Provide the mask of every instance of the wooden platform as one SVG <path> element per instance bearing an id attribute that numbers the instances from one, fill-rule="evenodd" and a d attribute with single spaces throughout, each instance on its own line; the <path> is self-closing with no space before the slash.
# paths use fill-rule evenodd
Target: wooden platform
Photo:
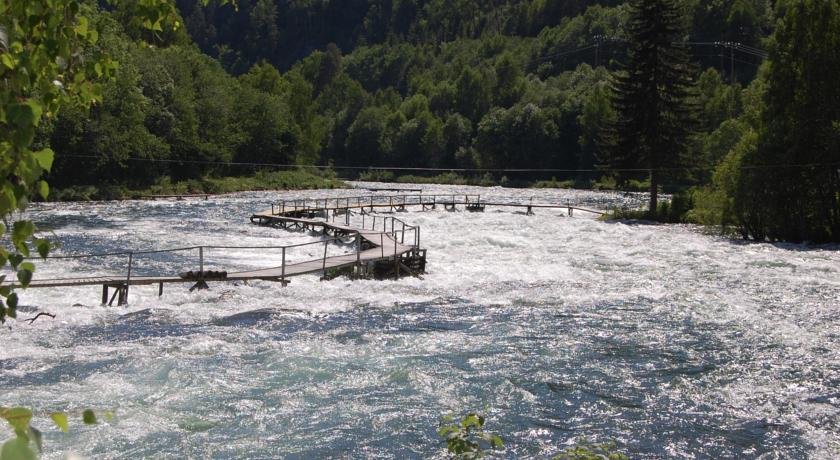
<path id="1" fill-rule="evenodd" d="M 27 289 L 102 285 L 102 303 L 111 305 L 116 299 L 119 304 L 127 303 L 129 286 L 159 284 L 159 294 L 163 293 L 163 284 L 182 283 L 194 284 L 192 289 L 207 287 L 206 282 L 260 280 L 277 281 L 285 285 L 292 277 L 320 272 L 326 279 L 328 272 L 350 268 L 356 276 L 368 276 L 376 267 L 381 273 L 383 264 L 393 271 L 394 276 L 415 275 L 425 267 L 425 250 L 419 248 L 419 227 L 407 225 L 396 217 L 382 217 L 383 230 L 376 229 L 376 221 L 368 219 L 371 224 L 370 229 L 326 221 L 316 218 L 274 214 L 263 212 L 252 215 L 251 220 L 255 223 L 286 228 L 293 226 L 319 230 L 329 237 L 322 241 L 293 245 L 264 247 L 281 251 L 282 263 L 278 266 L 252 270 L 225 273 L 223 278 L 205 276 L 203 256 L 204 250 L 213 248 L 236 249 L 263 249 L 262 247 L 244 246 L 199 246 L 158 251 L 112 253 L 105 256 L 128 256 L 128 263 L 125 275 L 32 279 Z M 184 250 L 198 250 L 200 257 L 193 277 L 187 277 L 176 274 L 165 276 L 132 276 L 132 256 L 141 254 L 186 251 Z M 293 263 L 286 263 L 286 250 L 311 245 L 324 246 L 324 257 Z M 342 242 L 347 243 L 348 238 L 354 247 L 352 252 L 335 256 L 327 256 L 327 246 L 331 243 Z M 64 258 L 79 258 L 104 256 L 94 254 L 77 256 L 58 256 Z M 1 284 L 20 287 L 18 283 L 8 283 Z M 404 243 L 410 231 L 409 245 Z M 109 301 L 109 289 L 115 290 Z M 390 220 L 390 231 L 386 226 Z"/>
<path id="2" fill-rule="evenodd" d="M 401 195 L 374 195 L 332 198 L 297 200 L 284 200 L 272 205 L 268 213 L 274 215 L 307 215 L 307 213 L 342 212 L 350 210 L 362 210 L 387 209 L 391 211 L 401 211 L 410 206 L 420 206 L 423 210 L 434 209 L 440 206 L 448 210 L 456 210 L 460 207 L 469 211 L 484 211 L 486 207 L 498 207 L 517 208 L 525 210 L 527 214 L 533 214 L 535 209 L 554 209 L 565 210 L 568 216 L 573 216 L 574 210 L 603 216 L 605 212 L 570 204 L 553 203 L 515 202 L 483 201 L 480 195 L 443 195 L 403 194 Z"/>
<path id="3" fill-rule="evenodd" d="M 207 201 L 211 194 L 158 194 L 156 195 L 140 195 L 139 197 L 142 199 L 149 199 L 153 200 L 160 199 L 171 199 L 182 200 L 188 198 L 202 198 Z"/>
<path id="4" fill-rule="evenodd" d="M 370 215 L 374 209 L 387 209 L 393 212 L 403 211 L 409 206 L 420 206 L 424 210 L 441 206 L 450 211 L 456 210 L 459 206 L 468 211 L 484 211 L 486 206 L 523 208 L 530 215 L 534 209 L 549 208 L 564 209 L 570 217 L 575 210 L 598 214 L 603 212 L 566 204 L 497 202 L 482 201 L 480 195 L 378 195 L 300 200 L 287 200 L 272 204 L 271 208 L 250 216 L 253 223 L 284 228 L 300 228 L 323 232 L 327 236 L 324 240 L 296 245 L 261 247 L 233 246 L 198 246 L 165 250 L 70 256 L 55 256 L 59 258 L 74 258 L 126 256 L 127 260 L 126 273 L 117 275 L 41 279 L 34 278 L 27 288 L 42 288 L 102 285 L 102 304 L 126 303 L 130 286 L 157 284 L 162 295 L 164 284 L 183 283 L 193 284 L 192 289 L 208 287 L 206 282 L 260 280 L 278 281 L 285 285 L 291 277 L 319 273 L 326 279 L 331 272 L 342 270 L 356 276 L 369 276 L 373 273 L 397 276 L 420 273 L 425 269 L 426 253 L 420 246 L 420 228 L 409 224 L 393 216 Z M 224 272 L 224 276 L 204 270 L 204 249 L 269 249 L 282 251 L 281 265 L 273 267 L 233 272 Z M 198 258 L 195 271 L 183 276 L 177 273 L 161 276 L 132 276 L 133 256 L 154 253 L 175 252 L 180 251 L 198 251 Z M 287 263 L 286 250 L 310 245 L 324 246 L 324 257 L 293 263 Z M 327 256 L 327 247 L 332 242 L 352 243 L 353 251 L 335 256 Z M 359 226 L 350 226 L 350 214 L 361 214 Z M 115 290 L 109 301 L 109 289 Z M 17 286 L 7 282 L 1 284 Z"/>

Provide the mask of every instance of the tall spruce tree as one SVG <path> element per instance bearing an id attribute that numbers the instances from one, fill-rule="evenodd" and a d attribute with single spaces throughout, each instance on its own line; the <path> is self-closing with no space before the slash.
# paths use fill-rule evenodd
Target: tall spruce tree
<path id="1" fill-rule="evenodd" d="M 840 242 L 840 111 L 840 85 L 836 82 L 840 71 L 840 0 L 791 0 L 778 3 L 776 14 L 781 18 L 770 42 L 770 59 L 757 144 L 741 160 L 738 190 L 735 200 L 736 211 L 745 235 L 760 240 L 774 240 L 824 242 Z"/>
<path id="2" fill-rule="evenodd" d="M 614 75 L 612 83 L 613 96 L 612 100 L 617 119 L 610 129 L 604 158 L 607 168 L 616 171 L 623 181 L 633 174 L 627 174 L 628 169 L 647 170 L 650 182 L 649 213 L 655 214 L 658 202 L 658 188 L 663 182 L 673 178 L 672 170 L 686 165 L 687 139 L 694 122 L 694 113 L 687 100 L 693 89 L 692 72 L 687 50 L 678 43 L 685 40 L 683 13 L 674 0 L 631 0 L 630 5 L 630 18 L 627 28 L 629 57 L 622 70 Z"/>

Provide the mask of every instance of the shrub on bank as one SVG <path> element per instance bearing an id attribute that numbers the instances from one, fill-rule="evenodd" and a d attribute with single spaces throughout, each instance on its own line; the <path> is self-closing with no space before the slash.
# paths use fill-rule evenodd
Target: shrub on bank
<path id="1" fill-rule="evenodd" d="M 252 190 L 323 189 L 344 188 L 347 184 L 335 178 L 334 172 L 330 170 L 321 171 L 315 170 L 309 171 L 301 169 L 290 171 L 259 171 L 252 176 L 238 177 L 207 177 L 174 182 L 168 177 L 161 178 L 153 185 L 145 189 L 133 190 L 117 185 L 94 186 L 90 185 L 69 187 L 52 191 L 49 198 L 53 201 L 79 201 L 128 199 L 154 195 L 218 194 Z"/>

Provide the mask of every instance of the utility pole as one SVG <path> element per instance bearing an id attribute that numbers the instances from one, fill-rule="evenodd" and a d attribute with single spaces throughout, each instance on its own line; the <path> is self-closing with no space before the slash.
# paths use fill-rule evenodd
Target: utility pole
<path id="1" fill-rule="evenodd" d="M 600 48 L 602 41 L 604 37 L 603 35 L 596 35 L 592 37 L 594 38 L 596 42 L 595 47 L 595 67 L 596 69 L 599 65 L 599 56 Z"/>
<path id="2" fill-rule="evenodd" d="M 736 80 L 735 78 L 734 61 L 734 55 L 735 43 L 730 43 L 730 70 L 731 84 L 734 85 Z"/>

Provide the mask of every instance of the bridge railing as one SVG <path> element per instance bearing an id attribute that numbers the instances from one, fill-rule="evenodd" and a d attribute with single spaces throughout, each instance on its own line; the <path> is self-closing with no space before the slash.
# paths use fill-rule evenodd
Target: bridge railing
<path id="1" fill-rule="evenodd" d="M 86 278 L 100 278 L 105 277 L 124 278 L 126 284 L 130 284 L 133 278 L 161 277 L 157 275 L 144 274 L 138 277 L 137 270 L 149 270 L 138 261 L 143 257 L 164 254 L 190 253 L 185 261 L 169 261 L 164 264 L 170 268 L 175 266 L 177 271 L 193 272 L 193 277 L 202 278 L 208 273 L 204 269 L 218 264 L 208 264 L 210 253 L 221 251 L 244 250 L 260 250 L 264 256 L 266 251 L 271 251 L 279 258 L 280 265 L 271 268 L 281 268 L 281 280 L 285 280 L 286 267 L 291 263 L 296 263 L 289 253 L 297 249 L 322 245 L 325 251 L 316 258 L 303 260 L 317 260 L 322 261 L 322 266 L 326 266 L 326 261 L 330 256 L 328 249 L 330 243 L 337 243 L 348 244 L 347 238 L 335 237 L 330 237 L 317 241 L 285 245 L 200 245 L 153 250 L 134 250 L 81 254 L 65 254 L 51 255 L 43 259 L 36 257 L 28 258 L 45 260 L 49 268 L 49 261 L 54 260 L 122 259 L 123 263 L 117 262 L 108 265 L 119 267 L 117 275 L 109 274 L 91 274 Z M 57 281 L 63 279 L 76 279 L 80 277 L 73 277 L 40 279 L 36 274 L 35 281 Z M 355 246 L 354 251 L 358 253 L 360 249 L 357 236 L 352 242 Z M 172 274 L 171 270 L 164 276 L 179 277 L 179 273 Z M 7 279 L 13 278 L 15 274 L 11 274 Z M 44 267 L 43 263 L 38 267 Z"/>
<path id="2" fill-rule="evenodd" d="M 410 205 L 419 206 L 430 206 L 443 205 L 447 207 L 461 205 L 468 207 L 473 206 L 482 209 L 486 206 L 505 207 L 514 207 L 527 209 L 527 213 L 531 214 L 534 209 L 543 208 L 563 209 L 567 211 L 567 215 L 571 216 L 574 210 L 603 215 L 603 211 L 586 208 L 567 202 L 563 204 L 559 203 L 535 203 L 532 198 L 525 202 L 503 202 L 491 200 L 483 200 L 480 194 L 424 194 L 383 195 L 370 195 L 324 198 L 283 200 L 277 203 L 271 203 L 271 215 L 283 215 L 291 213 L 310 213 L 315 214 L 331 212 L 345 213 L 352 209 L 367 210 L 371 211 L 375 208 L 389 208 L 393 210 L 398 210 Z"/>
<path id="3" fill-rule="evenodd" d="M 481 203 L 481 196 L 477 194 L 440 194 L 426 195 L 420 194 L 386 195 L 371 195 L 284 200 L 271 204 L 271 215 L 280 215 L 292 212 L 344 211 L 350 209 L 359 209 L 379 207 L 399 208 L 412 205 L 460 204 L 465 205 Z"/>
<path id="4" fill-rule="evenodd" d="M 396 217 L 390 216 L 382 216 L 370 215 L 366 213 L 352 213 L 360 216 L 361 224 L 360 229 L 380 232 L 391 236 L 398 244 L 406 244 L 406 235 L 409 235 L 408 241 L 410 246 L 417 248 L 420 246 L 420 225 L 411 225 Z"/>

